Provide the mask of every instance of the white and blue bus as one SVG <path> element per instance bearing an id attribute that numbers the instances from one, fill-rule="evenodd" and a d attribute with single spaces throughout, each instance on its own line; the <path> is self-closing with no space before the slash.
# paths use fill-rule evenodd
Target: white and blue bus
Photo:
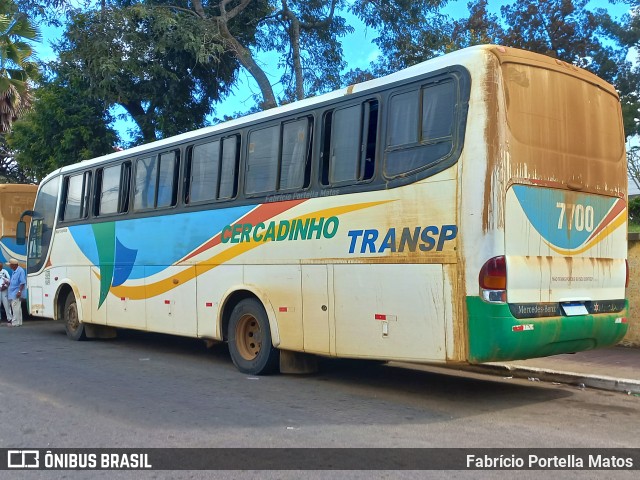
<path id="1" fill-rule="evenodd" d="M 457 364 L 528 358 L 609 346 L 620 341 L 626 332 L 627 173 L 620 103 L 614 87 L 585 71 L 547 56 L 491 45 L 464 49 L 387 76 L 330 93 L 56 170 L 42 181 L 35 204 L 28 247 L 28 278 L 30 314 L 62 320 L 71 339 L 111 335 L 120 327 L 228 342 L 233 363 L 243 372 L 261 374 L 319 356 Z"/>

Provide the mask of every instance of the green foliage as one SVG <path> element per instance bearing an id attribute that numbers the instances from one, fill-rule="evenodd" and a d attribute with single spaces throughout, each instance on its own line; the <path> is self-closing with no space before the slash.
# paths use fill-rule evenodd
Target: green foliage
<path id="1" fill-rule="evenodd" d="M 12 1 L 2 0 L 0 4 L 0 134 L 9 131 L 13 122 L 23 114 L 29 107 L 32 99 L 29 90 L 29 80 L 37 78 L 38 72 L 37 66 L 31 59 L 33 52 L 30 42 L 36 42 L 40 40 L 40 34 L 38 29 L 32 22 L 28 16 L 17 11 L 17 7 Z"/>
<path id="2" fill-rule="evenodd" d="M 117 137 L 115 131 L 108 126 L 112 119 L 107 112 L 107 106 L 104 102 L 88 96 L 83 84 L 63 82 L 58 79 L 54 81 L 46 81 L 36 90 L 34 108 L 21 119 L 15 122 L 13 130 L 7 139 L 10 146 L 17 152 L 16 159 L 19 166 L 28 176 L 40 180 L 51 171 L 59 167 L 113 152 Z"/>
<path id="3" fill-rule="evenodd" d="M 149 8 L 141 4 L 123 8 L 107 8 L 101 11 L 77 12 L 72 16 L 64 41 L 58 48 L 60 57 L 73 73 L 87 84 L 91 96 L 104 100 L 110 105 L 119 104 L 129 113 L 140 129 L 140 141 L 146 142 L 187 131 L 204 125 L 206 115 L 211 112 L 211 105 L 227 92 L 235 78 L 236 63 L 222 47 L 216 26 L 190 15 L 175 15 L 169 9 Z"/>
<path id="4" fill-rule="evenodd" d="M 280 8 L 273 16 L 265 18 L 258 45 L 263 51 L 274 51 L 280 54 L 279 68 L 284 72 L 279 82 L 286 88 L 282 102 L 286 103 L 333 90 L 341 86 L 340 72 L 346 67 L 340 37 L 353 32 L 353 28 L 348 24 L 345 18 L 335 13 L 335 8 L 345 8 L 345 2 L 336 0 L 329 1 L 321 0 L 283 0 L 274 2 L 274 9 Z"/>
<path id="5" fill-rule="evenodd" d="M 640 224 L 640 196 L 636 196 L 638 197 L 631 198 L 628 203 L 628 213 L 629 221 L 636 224 Z"/>
<path id="6" fill-rule="evenodd" d="M 601 27 L 604 33 L 621 45 L 636 53 L 635 64 L 616 65 L 616 85 L 621 97 L 625 127 L 627 137 L 640 134 L 640 78 L 640 5 L 636 4 L 634 8 L 630 10 L 630 14 L 625 15 L 619 23 L 614 21 L 605 10 L 598 10 Z"/>
<path id="7" fill-rule="evenodd" d="M 446 4 L 446 0 L 359 0 L 352 4 L 351 11 L 357 16 L 369 27 L 375 29 L 378 35 L 374 40 L 381 52 L 379 58 L 372 67 L 373 73 L 377 76 L 396 71 L 445 53 L 450 42 L 453 25 L 450 18 L 439 10 Z"/>

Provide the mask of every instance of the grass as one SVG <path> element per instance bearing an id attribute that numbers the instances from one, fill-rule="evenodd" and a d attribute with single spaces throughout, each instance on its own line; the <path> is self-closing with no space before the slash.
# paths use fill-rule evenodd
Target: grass
<path id="1" fill-rule="evenodd" d="M 640 233 L 640 223 L 629 221 L 628 226 L 628 233 Z"/>

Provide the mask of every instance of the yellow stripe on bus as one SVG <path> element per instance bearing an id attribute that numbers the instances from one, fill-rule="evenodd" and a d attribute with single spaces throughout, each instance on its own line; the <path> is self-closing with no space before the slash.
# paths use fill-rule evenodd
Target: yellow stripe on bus
<path id="1" fill-rule="evenodd" d="M 251 241 L 238 244 L 205 260 L 198 262 L 193 266 L 168 278 L 147 285 L 131 286 L 122 285 L 109 288 L 110 292 L 118 297 L 139 300 L 149 298 L 163 294 L 190 280 L 264 243 L 251 240 Z M 359 210 L 395 201 L 396 200 L 384 200 L 336 207 L 301 216 L 295 218 L 295 220 L 317 219 L 324 216 L 337 216 Z M 96 275 L 99 279 L 99 274 L 95 271 Z"/>
<path id="2" fill-rule="evenodd" d="M 592 248 L 613 232 L 615 230 L 627 221 L 626 215 L 620 215 L 615 219 L 593 238 L 593 240 L 583 247 L 579 249 L 572 250 L 557 248 L 545 240 L 545 243 L 554 251 L 562 255 L 571 256 L 582 253 Z"/>

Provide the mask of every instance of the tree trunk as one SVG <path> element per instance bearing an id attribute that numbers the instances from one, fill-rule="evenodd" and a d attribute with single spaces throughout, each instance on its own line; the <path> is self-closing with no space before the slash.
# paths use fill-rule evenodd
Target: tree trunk
<path id="1" fill-rule="evenodd" d="M 229 30 L 225 20 L 219 17 L 215 20 L 217 20 L 220 31 L 223 37 L 228 43 L 231 51 L 241 64 L 250 74 L 256 81 L 263 97 L 262 108 L 266 109 L 275 108 L 277 104 L 273 90 L 270 82 L 264 71 L 255 61 L 250 51 L 246 48 L 233 36 Z"/>
<path id="2" fill-rule="evenodd" d="M 292 48 L 292 57 L 296 89 L 296 99 L 299 100 L 305 99 L 303 70 L 301 61 L 300 46 L 300 21 L 294 16 L 291 17 L 290 36 L 290 40 Z"/>
<path id="3" fill-rule="evenodd" d="M 156 133 L 151 116 L 154 114 L 145 112 L 141 105 L 135 102 L 129 102 L 125 104 L 121 104 L 137 124 L 142 134 L 144 143 L 149 143 L 157 140 Z"/>

